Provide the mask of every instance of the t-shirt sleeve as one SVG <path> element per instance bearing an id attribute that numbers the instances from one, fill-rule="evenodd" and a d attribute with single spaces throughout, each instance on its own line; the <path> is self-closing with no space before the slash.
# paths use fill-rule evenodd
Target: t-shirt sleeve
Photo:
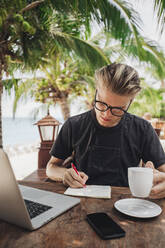
<path id="1" fill-rule="evenodd" d="M 71 143 L 72 137 L 72 130 L 70 120 L 68 119 L 63 125 L 51 149 L 50 154 L 51 155 L 58 158 L 66 160 L 65 159 L 68 157 L 72 154 L 72 141 Z"/>
<path id="2" fill-rule="evenodd" d="M 154 163 L 155 168 L 158 168 L 160 165 L 165 164 L 165 153 L 162 146 L 158 136 L 153 128 L 150 123 L 146 123 L 149 124 L 145 126 L 145 140 L 143 148 L 144 148 L 143 151 L 142 158 L 144 162 L 151 161 Z"/>

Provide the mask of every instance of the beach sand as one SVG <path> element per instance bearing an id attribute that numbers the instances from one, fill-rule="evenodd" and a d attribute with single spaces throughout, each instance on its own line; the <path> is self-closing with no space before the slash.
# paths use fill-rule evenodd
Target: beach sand
<path id="1" fill-rule="evenodd" d="M 37 143 L 35 144 L 21 145 L 17 145 L 4 147 L 4 149 L 8 156 L 15 175 L 17 180 L 22 180 L 22 179 L 30 174 L 37 169 L 38 165 L 38 150 L 39 144 Z"/>

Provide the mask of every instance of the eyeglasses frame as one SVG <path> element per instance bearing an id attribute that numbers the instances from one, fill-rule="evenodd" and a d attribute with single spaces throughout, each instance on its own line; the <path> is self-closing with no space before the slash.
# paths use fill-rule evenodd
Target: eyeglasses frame
<path id="1" fill-rule="evenodd" d="M 109 108 L 111 113 L 111 114 L 118 117 L 122 117 L 125 113 L 126 114 L 129 108 L 132 101 L 132 99 L 131 99 L 129 104 L 126 110 L 123 109 L 123 108 L 115 106 L 117 107 L 114 106 L 113 108 L 112 106 L 107 104 L 104 102 L 96 100 L 97 90 L 96 90 L 94 102 L 94 106 L 97 110 L 101 112 L 106 112 Z M 102 103 L 107 106 L 107 109 L 105 110 L 101 110 L 96 107 L 96 104 L 97 102 Z M 114 114 L 112 111 L 114 108 L 117 109 L 122 110 L 124 113 L 121 115 Z"/>

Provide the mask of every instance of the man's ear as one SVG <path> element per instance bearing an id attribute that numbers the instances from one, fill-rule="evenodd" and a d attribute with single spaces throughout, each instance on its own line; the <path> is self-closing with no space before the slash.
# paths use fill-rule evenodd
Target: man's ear
<path id="1" fill-rule="evenodd" d="M 130 102 L 131 100 L 130 104 L 132 104 L 132 103 L 136 97 L 138 93 L 134 94 L 131 96 Z"/>

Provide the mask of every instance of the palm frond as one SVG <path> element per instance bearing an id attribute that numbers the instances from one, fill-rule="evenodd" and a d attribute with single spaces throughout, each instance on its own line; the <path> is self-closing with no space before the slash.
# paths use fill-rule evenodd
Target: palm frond
<path id="1" fill-rule="evenodd" d="M 141 44 L 141 48 L 142 49 L 138 50 L 135 42 L 132 38 L 131 45 L 130 47 L 130 41 L 127 42 L 129 43 L 125 43 L 124 49 L 127 54 L 127 56 L 131 56 L 136 59 L 147 64 L 150 64 L 156 71 L 160 78 L 164 78 L 165 76 L 165 57 L 162 50 L 161 49 L 158 44 L 154 41 L 149 40 L 142 37 L 140 37 L 139 40 Z"/>
<path id="2" fill-rule="evenodd" d="M 165 21 L 164 22 L 165 18 L 165 0 L 154 0 L 154 10 L 155 10 L 157 14 L 158 22 L 160 23 L 161 27 L 161 33 L 164 31 Z"/>
<path id="3" fill-rule="evenodd" d="M 93 46 L 87 42 L 71 35 L 59 32 L 60 31 L 53 31 L 52 29 L 52 34 L 54 38 L 54 42 L 58 47 L 60 44 L 60 48 L 61 46 L 65 49 L 69 49 L 67 50 L 73 51 L 79 56 L 82 58 L 94 68 L 92 69 L 95 69 L 109 63 L 110 62 L 106 56 L 104 54 L 98 47 L 94 46 Z"/>
<path id="4" fill-rule="evenodd" d="M 121 14 L 120 14 L 125 21 L 125 22 L 124 26 L 128 26 L 130 31 L 130 35 L 128 35 L 129 40 L 133 35 L 134 40 L 135 38 L 137 48 L 140 49 L 140 45 L 138 37 L 139 31 L 140 28 L 141 30 L 142 21 L 139 15 L 139 13 L 134 10 L 132 5 L 129 3 L 125 1 L 124 1 L 115 0 L 111 2 L 114 2 L 118 9 L 120 10 Z M 121 32 L 121 28 L 122 28 L 122 34 L 125 38 L 122 42 L 123 45 L 124 43 L 124 42 L 127 38 L 126 39 L 127 33 L 124 36 L 124 32 L 126 32 L 126 28 L 121 27 L 119 25 L 118 29 L 118 33 Z M 114 38 L 119 39 L 113 33 L 112 31 L 112 36 L 113 34 Z M 119 20 L 119 17 L 118 18 Z"/>
<path id="5" fill-rule="evenodd" d="M 101 32 L 99 33 L 93 37 L 92 42 L 98 41 L 97 40 L 97 39 L 101 40 L 103 44 L 103 48 L 102 49 L 106 57 L 110 57 L 112 61 L 116 61 L 121 62 L 125 60 L 126 58 L 131 57 L 135 59 L 140 62 L 144 62 L 146 64 L 150 65 L 150 67 L 154 68 L 154 69 L 159 77 L 161 79 L 165 77 L 165 56 L 161 48 L 158 44 L 157 42 L 144 38 L 141 36 L 139 36 L 138 41 L 140 45 L 140 50 L 137 46 L 136 39 L 133 37 L 128 40 L 125 43 L 123 47 L 120 42 L 114 39 L 114 37 L 106 32 Z"/>
<path id="6" fill-rule="evenodd" d="M 133 31 L 135 37 L 141 24 L 141 20 L 139 14 L 134 10 L 132 6 L 128 1 L 118 0 L 101 0 L 103 1 L 97 0 L 89 0 L 91 1 L 78 0 L 56 1 L 52 0 L 51 2 L 53 7 L 58 11 L 62 11 L 65 13 L 72 13 L 79 14 L 83 17 L 85 17 L 89 27 L 89 20 L 95 19 L 98 24 L 104 24 L 106 30 L 110 31 L 114 36 L 117 39 L 122 41 L 122 43 L 131 36 Z"/>
<path id="7" fill-rule="evenodd" d="M 153 44 L 153 41 L 143 41 L 142 44 L 144 55 L 144 60 L 149 62 L 153 65 L 157 72 L 160 78 L 164 78 L 165 76 L 165 57 L 159 46 L 154 42 Z"/>
<path id="8" fill-rule="evenodd" d="M 28 100 L 30 95 L 31 98 L 31 95 L 29 93 L 30 90 L 28 90 L 32 88 L 32 85 L 34 85 L 34 81 L 33 79 L 29 79 L 25 81 L 22 81 L 20 78 L 20 81 L 19 79 L 20 83 L 18 87 L 17 86 L 17 90 L 15 90 L 15 96 L 13 106 L 13 116 L 15 116 L 16 111 L 18 103 L 18 102 L 21 98 L 25 100 L 24 101 Z"/>

